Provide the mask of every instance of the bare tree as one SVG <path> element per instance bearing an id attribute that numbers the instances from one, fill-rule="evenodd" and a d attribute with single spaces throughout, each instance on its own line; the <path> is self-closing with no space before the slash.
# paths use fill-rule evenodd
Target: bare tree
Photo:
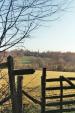
<path id="1" fill-rule="evenodd" d="M 53 20 L 54 16 L 54 14 L 58 14 L 59 12 L 59 11 L 63 10 L 62 11 L 66 8 L 68 4 L 71 0 L 66 0 L 68 1 L 62 0 L 0 0 L 0 51 L 3 51 L 15 45 L 20 42 L 25 38 L 28 38 L 30 35 L 31 31 L 35 29 L 39 24 L 42 21 Z"/>
<path id="2" fill-rule="evenodd" d="M 19 43 L 24 39 L 30 37 L 30 33 L 43 21 L 43 22 L 47 22 L 47 20 L 49 21 L 54 20 L 60 16 L 56 16 L 61 12 L 59 11 L 64 11 L 66 7 L 67 7 L 71 0 L 0 0 L 0 52 L 4 52 L 3 51 L 8 49 L 9 48 L 10 48 Z M 0 90 L 0 94 L 1 98 L 5 96 L 6 96 L 4 92 L 9 90 L 6 89 L 8 89 L 8 85 L 7 83 L 7 88 L 5 84 L 3 84 L 2 86 L 1 84 Z M 5 77 L 3 74 L 2 76 L 0 71 L 0 80 L 1 79 L 0 81 L 5 79 Z M 0 62 L 2 61 L 3 57 L 2 58 L 2 60 L 1 57 L 0 58 Z"/>

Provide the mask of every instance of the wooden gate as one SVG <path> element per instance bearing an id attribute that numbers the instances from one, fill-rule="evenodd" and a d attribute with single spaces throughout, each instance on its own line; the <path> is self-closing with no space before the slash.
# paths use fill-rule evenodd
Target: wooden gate
<path id="1" fill-rule="evenodd" d="M 66 78 L 63 76 L 58 77 L 60 78 L 53 78 L 47 79 L 46 76 L 46 68 L 43 68 L 43 72 L 41 78 L 41 101 L 39 101 L 35 99 L 26 92 L 23 90 L 22 89 L 22 84 L 23 76 L 20 75 L 31 74 L 32 74 L 36 71 L 33 69 L 22 69 L 18 70 L 14 69 L 13 60 L 13 59 L 10 55 L 7 59 L 7 62 L 5 63 L 0 64 L 0 68 L 6 68 L 7 66 L 8 70 L 9 81 L 10 89 L 10 94 L 9 96 L 5 98 L 0 101 L 0 105 L 7 101 L 11 98 L 12 106 L 12 113 L 23 113 L 22 104 L 23 104 L 22 101 L 22 93 L 31 100 L 35 103 L 40 105 L 41 107 L 41 113 L 57 113 L 70 112 L 75 111 L 75 91 L 73 94 L 72 89 L 74 92 L 75 88 L 74 81 L 75 81 L 75 77 L 70 77 Z M 15 85 L 15 76 L 17 76 L 17 88 Z M 47 87 L 47 83 L 53 83 L 53 86 L 49 85 Z M 59 86 L 58 87 L 55 83 L 59 82 Z M 69 90 L 69 92 L 65 94 L 64 92 L 66 91 Z M 55 96 L 53 93 L 50 95 L 51 92 L 55 92 Z M 68 84 L 66 85 L 65 86 L 65 81 Z M 59 92 L 58 96 L 57 93 L 57 92 Z M 47 92 L 49 93 L 47 96 Z"/>
<path id="2" fill-rule="evenodd" d="M 75 81 L 75 77 L 70 77 L 66 78 L 63 76 L 58 77 L 60 78 L 54 78 L 46 79 L 46 68 L 44 68 L 43 71 L 41 79 L 41 91 L 42 95 L 41 102 L 41 113 L 57 113 L 70 112 L 75 111 L 75 92 L 73 94 L 74 89 L 75 90 L 75 86 L 73 81 Z M 48 85 L 47 87 L 47 83 L 53 83 L 53 84 L 52 86 Z M 51 92 L 55 92 L 55 94 L 51 94 Z M 55 85 L 58 83 L 59 83 L 59 86 Z M 47 93 L 47 92 L 49 92 L 48 96 Z M 59 94 L 56 93 L 59 92 Z M 67 92 L 66 94 L 64 93 Z"/>
<path id="3" fill-rule="evenodd" d="M 0 101 L 0 105 L 1 105 L 7 101 L 11 98 L 12 108 L 12 113 L 23 113 L 22 109 L 23 111 L 22 106 L 22 91 L 23 93 L 22 88 L 22 82 L 23 76 L 21 75 L 25 75 L 32 74 L 36 71 L 33 69 L 20 69 L 18 70 L 14 69 L 13 59 L 10 55 L 7 59 L 7 62 L 0 64 L 0 68 L 4 69 L 5 68 L 9 69 L 8 70 L 9 81 L 10 91 L 10 95 L 6 97 Z M 17 76 L 17 86 L 16 88 L 15 81 L 15 76 Z"/>

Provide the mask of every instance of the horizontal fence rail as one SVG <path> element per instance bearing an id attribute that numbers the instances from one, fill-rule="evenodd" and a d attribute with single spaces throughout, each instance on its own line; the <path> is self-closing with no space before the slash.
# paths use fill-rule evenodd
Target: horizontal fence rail
<path id="1" fill-rule="evenodd" d="M 10 91 L 10 95 L 9 95 L 1 100 L 0 101 L 0 105 L 2 105 L 10 99 L 11 99 L 12 111 L 12 113 L 23 113 L 23 107 L 22 98 L 22 94 L 23 94 L 33 101 L 34 103 L 41 104 L 41 102 L 35 99 L 31 96 L 25 92 L 23 91 L 22 90 L 22 79 L 23 77 L 21 76 L 25 75 L 29 75 L 34 73 L 36 71 L 33 69 L 14 69 L 14 65 L 13 58 L 12 56 L 8 56 L 7 58 L 7 62 L 0 64 L 0 69 L 4 69 L 7 68 L 8 70 L 9 84 Z M 17 74 L 17 80 L 15 77 Z M 17 87 L 15 82 L 15 80 L 17 83 Z"/>
<path id="2" fill-rule="evenodd" d="M 58 86 L 59 87 L 46 87 L 46 90 L 60 90 L 62 88 Z M 64 91 L 65 90 L 69 90 L 70 88 L 70 90 L 75 89 L 75 86 L 63 86 Z"/>
<path id="3" fill-rule="evenodd" d="M 43 103 L 44 101 L 45 102 L 44 107 L 44 111 L 40 113 L 59 113 L 68 112 L 75 111 L 75 108 L 70 108 L 68 107 L 70 104 L 70 107 L 74 107 L 75 106 L 75 102 L 74 98 L 75 96 L 74 92 L 71 92 L 69 95 L 68 93 L 66 94 L 63 92 L 68 91 L 75 90 L 75 84 L 71 81 L 75 81 L 75 77 L 67 77 L 61 76 L 58 78 L 46 78 L 46 69 L 44 74 L 43 72 L 41 84 L 44 89 L 42 90 L 41 90 L 43 95 L 42 96 L 43 101 L 42 100 L 42 105 L 43 107 Z M 54 92 L 54 95 L 52 95 L 50 94 L 51 90 L 53 92 L 59 91 L 59 94 L 55 94 Z M 46 84 L 48 83 L 53 83 L 53 87 L 52 85 L 50 86 L 51 85 L 47 86 Z M 56 83 L 59 83 L 59 85 L 54 84 Z M 66 85 L 63 83 L 67 83 Z M 60 109 L 55 109 L 58 108 Z M 45 77 L 44 75 L 45 73 Z"/>
<path id="4" fill-rule="evenodd" d="M 75 111 L 75 108 L 70 108 L 68 109 L 61 109 L 63 110 L 58 109 L 45 111 L 45 113 L 56 113 L 67 112 L 71 112 Z"/>
<path id="5" fill-rule="evenodd" d="M 22 75 L 27 74 L 25 75 L 32 74 L 36 71 L 33 69 L 21 69 L 17 70 L 18 69 L 14 70 L 13 71 L 13 75 Z"/>
<path id="6" fill-rule="evenodd" d="M 49 99 L 57 99 L 61 97 L 61 96 L 47 96 L 44 98 Z M 75 94 L 67 94 L 62 96 L 63 98 L 66 98 L 71 97 L 75 97 Z"/>
<path id="7" fill-rule="evenodd" d="M 55 106 L 64 105 L 71 104 L 75 104 L 75 100 L 72 100 L 68 101 L 63 101 L 62 103 L 60 102 L 55 102 L 47 103 L 46 106 Z"/>
<path id="8" fill-rule="evenodd" d="M 58 78 L 52 78 L 46 79 L 46 68 L 43 68 L 41 79 L 41 101 L 38 100 L 33 97 L 23 90 L 22 89 L 22 76 L 25 75 L 32 74 L 36 71 L 33 69 L 14 69 L 13 59 L 10 55 L 7 59 L 7 62 L 0 64 L 0 67 L 1 69 L 8 68 L 9 83 L 10 87 L 10 95 L 9 95 L 0 101 L 0 105 L 2 105 L 10 99 L 11 99 L 12 109 L 12 113 L 23 113 L 22 96 L 22 94 L 28 98 L 33 102 L 36 104 L 40 105 L 41 107 L 41 113 L 59 113 L 75 111 L 75 108 L 64 108 L 64 106 L 70 105 L 74 107 L 75 105 L 75 100 L 70 99 L 68 98 L 75 97 L 75 94 L 74 93 L 68 94 L 64 94 L 64 90 L 70 90 L 70 91 L 74 89 L 75 89 L 75 84 L 71 81 L 75 81 L 75 77 L 67 77 L 67 78 L 63 76 L 61 76 Z M 58 91 L 61 93 L 58 95 L 52 95 L 54 94 L 50 95 L 46 95 L 46 93 L 50 93 L 52 91 Z M 54 82 L 53 83 L 54 86 L 50 86 L 48 87 L 45 85 L 49 82 L 50 83 Z M 15 85 L 15 77 L 17 74 L 17 88 Z M 55 86 L 55 82 L 59 82 L 59 86 Z M 66 82 L 69 86 L 66 85 L 65 87 L 64 82 Z M 50 109 L 50 107 L 53 107 L 53 109 Z M 55 109 L 57 108 L 59 107 L 59 109 Z M 53 100 L 54 99 L 56 100 Z"/>
<path id="9" fill-rule="evenodd" d="M 51 79 L 46 79 L 46 82 L 59 82 L 60 80 L 60 78 L 49 78 Z M 70 80 L 75 81 L 75 77 L 66 77 Z M 63 79 L 62 77 L 62 81 L 65 81 L 64 77 Z"/>

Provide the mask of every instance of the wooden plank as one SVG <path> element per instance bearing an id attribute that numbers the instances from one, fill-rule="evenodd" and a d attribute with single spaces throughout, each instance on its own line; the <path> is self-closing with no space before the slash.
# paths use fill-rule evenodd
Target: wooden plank
<path id="1" fill-rule="evenodd" d="M 28 98 L 36 104 L 42 105 L 40 104 L 42 103 L 38 100 L 29 95 L 28 93 L 23 90 L 22 89 L 22 93 Z"/>
<path id="2" fill-rule="evenodd" d="M 64 77 L 60 76 L 60 110 L 61 112 L 59 113 L 62 113 L 63 105 L 62 107 L 63 97 L 63 83 L 62 78 Z"/>
<path id="3" fill-rule="evenodd" d="M 63 76 L 62 77 L 69 85 L 74 86 L 75 86 L 71 81 L 71 80 Z"/>
<path id="4" fill-rule="evenodd" d="M 50 78 L 45 80 L 47 81 L 45 82 L 59 82 L 60 80 L 60 78 Z"/>
<path id="5" fill-rule="evenodd" d="M 1 105 L 8 101 L 11 97 L 10 95 L 4 98 L 0 101 L 0 105 Z"/>
<path id="6" fill-rule="evenodd" d="M 7 62 L 3 63 L 1 63 L 0 66 L 1 69 L 7 68 L 8 64 L 7 66 Z"/>
<path id="7" fill-rule="evenodd" d="M 60 109 L 56 109 L 54 110 L 55 109 L 51 110 L 45 111 L 45 113 L 60 113 L 61 112 Z M 62 112 L 70 112 L 75 111 L 75 108 L 71 108 L 67 109 L 62 109 Z"/>
<path id="8" fill-rule="evenodd" d="M 59 82 L 60 80 L 60 78 L 49 78 L 51 79 L 46 79 L 46 82 Z M 75 77 L 66 77 L 70 80 L 75 80 Z M 61 80 L 66 81 L 64 79 Z"/>
<path id="9" fill-rule="evenodd" d="M 56 96 L 47 96 L 44 98 L 49 99 L 56 99 L 61 97 L 58 95 Z M 63 99 L 64 98 L 74 97 L 75 95 L 75 94 L 69 94 L 67 95 L 63 95 Z"/>
<path id="10" fill-rule="evenodd" d="M 46 85 L 46 68 L 43 68 L 41 79 L 41 113 L 45 113 L 45 103 L 46 105 L 45 93 L 46 89 L 45 91 Z"/>
<path id="11" fill-rule="evenodd" d="M 62 103 L 60 102 L 55 102 L 47 103 L 46 106 L 60 106 L 61 104 L 64 105 L 71 104 L 75 104 L 75 100 L 70 100 L 68 101 L 63 101 Z"/>
<path id="12" fill-rule="evenodd" d="M 56 87 L 46 87 L 47 92 L 49 90 L 60 90 L 60 86 Z M 75 89 L 75 86 L 63 86 L 63 89 L 66 90 L 71 89 L 69 90 L 74 89 Z"/>
<path id="13" fill-rule="evenodd" d="M 11 97 L 12 109 L 12 113 L 18 113 L 18 106 L 17 95 L 15 83 L 15 76 L 13 76 L 13 71 L 14 67 L 13 63 L 13 59 L 10 55 L 7 59 L 8 67 L 8 72 L 9 78 L 10 92 Z"/>
<path id="14" fill-rule="evenodd" d="M 18 70 L 13 70 L 13 75 L 25 75 L 32 74 L 36 71 L 33 69 L 20 69 Z"/>
<path id="15" fill-rule="evenodd" d="M 18 106 L 19 112 L 17 113 L 23 113 L 23 109 L 22 100 L 22 84 L 23 76 L 18 76 L 17 79 L 17 94 L 18 102 Z"/>

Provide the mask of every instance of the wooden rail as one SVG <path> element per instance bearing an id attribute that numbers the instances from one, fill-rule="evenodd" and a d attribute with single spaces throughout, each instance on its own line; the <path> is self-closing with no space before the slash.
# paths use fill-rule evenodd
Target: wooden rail
<path id="1" fill-rule="evenodd" d="M 32 74 L 36 71 L 33 69 L 21 69 L 17 70 L 13 70 L 13 75 L 21 75 L 19 76 L 23 75 L 27 75 Z"/>
<path id="2" fill-rule="evenodd" d="M 46 75 L 46 70 L 45 68 L 45 73 L 43 70 L 44 73 L 43 74 L 41 78 L 41 84 L 42 86 L 41 87 L 45 89 L 41 89 L 42 95 L 42 102 L 43 100 L 42 104 L 41 109 L 43 105 L 43 102 L 45 102 L 44 107 L 44 111 L 41 110 L 41 113 L 59 113 L 68 112 L 75 111 L 75 108 L 66 108 L 63 106 L 71 105 L 75 106 L 75 101 L 73 97 L 75 97 L 75 94 L 70 93 L 72 94 L 64 94 L 64 91 L 75 89 L 75 86 L 73 82 L 71 81 L 75 81 L 75 77 L 67 77 L 67 78 L 63 76 L 61 76 L 58 78 L 52 78 L 46 79 L 46 76 L 44 78 L 44 74 Z M 48 94 L 46 97 L 47 92 L 50 93 L 50 91 L 57 91 L 57 90 L 61 93 L 59 95 L 55 95 L 53 96 L 52 94 L 52 96 Z M 55 86 L 46 86 L 46 83 L 51 83 L 55 84 L 55 82 L 59 82 L 61 84 L 58 86 L 53 85 Z M 65 82 L 69 84 L 70 85 L 65 86 L 64 83 Z M 67 100 L 64 100 L 64 98 L 67 98 Z M 60 107 L 60 109 L 55 109 L 59 107 Z M 71 98 L 72 96 L 72 100 Z M 51 109 L 52 107 L 53 109 Z M 48 110 L 46 110 L 47 108 Z M 50 108 L 51 110 L 49 110 Z M 45 79 L 42 79 L 43 78 Z M 52 100 L 54 101 L 51 101 Z"/>
<path id="3" fill-rule="evenodd" d="M 23 111 L 22 106 L 22 76 L 24 75 L 28 75 L 29 73 L 29 75 L 34 73 L 36 71 L 33 69 L 18 69 L 20 70 L 16 69 L 18 70 L 14 69 L 13 57 L 9 56 L 8 55 L 7 62 L 0 64 L 0 68 L 2 69 L 7 68 L 8 70 L 9 81 L 10 91 L 10 95 L 9 96 L 5 98 L 0 101 L 0 105 L 1 105 L 6 102 L 10 99 L 11 99 L 12 107 L 12 113 L 23 113 L 22 109 Z M 17 74 L 17 86 L 16 88 L 15 81 L 15 77 Z M 40 102 L 36 100 L 34 101 L 37 101 L 40 105 Z M 25 95 L 30 96 L 28 94 Z"/>
<path id="4" fill-rule="evenodd" d="M 6 102 L 12 97 L 10 95 L 4 98 L 0 101 L 0 105 L 2 105 Z"/>
<path id="5" fill-rule="evenodd" d="M 51 90 L 60 90 L 62 88 L 59 86 L 55 87 L 46 87 L 47 92 L 48 91 Z M 63 86 L 63 89 L 66 90 L 70 90 L 75 89 L 75 86 Z"/>
<path id="6" fill-rule="evenodd" d="M 42 103 L 38 100 L 29 95 L 28 93 L 23 90 L 22 89 L 22 93 L 33 102 L 36 104 L 42 105 L 40 104 Z"/>
<path id="7" fill-rule="evenodd" d="M 60 78 L 49 78 L 51 79 L 46 79 L 46 82 L 59 82 L 60 80 Z M 75 81 L 75 77 L 66 77 L 70 80 Z M 65 81 L 64 77 L 63 79 L 62 77 L 62 81 Z"/>
<path id="8" fill-rule="evenodd" d="M 7 59 L 7 62 L 5 63 L 0 64 L 0 68 L 8 68 L 9 83 L 10 87 L 10 94 L 9 96 L 5 98 L 0 101 L 0 105 L 1 105 L 6 102 L 10 99 L 11 99 L 12 105 L 12 113 L 23 113 L 23 108 L 22 103 L 23 105 L 22 98 L 22 94 L 23 94 L 32 101 L 36 104 L 39 104 L 41 107 L 41 113 L 59 113 L 68 112 L 75 111 L 75 108 L 66 108 L 64 109 L 63 105 L 75 105 L 75 100 L 72 100 L 64 101 L 63 98 L 75 97 L 75 94 L 70 94 L 64 95 L 64 90 L 70 90 L 75 89 L 75 86 L 73 82 L 71 81 L 75 81 L 75 77 L 69 77 L 65 78 L 64 76 L 59 76 L 61 77 L 57 78 L 46 79 L 46 68 L 43 68 L 41 79 L 41 101 L 38 100 L 33 97 L 23 90 L 22 89 L 22 75 L 25 75 L 32 74 L 36 71 L 33 69 L 20 69 L 18 70 L 14 69 L 13 60 L 13 59 L 10 55 Z M 60 91 L 60 95 L 48 96 L 46 96 L 46 92 L 55 91 L 58 90 Z M 48 82 L 54 82 L 52 83 L 59 82 L 60 84 L 60 86 L 56 86 L 50 87 L 52 86 L 46 87 L 46 83 Z M 55 107 L 59 107 L 57 106 L 61 107 L 58 109 L 46 110 L 46 107 L 52 107 L 50 106 Z M 15 85 L 15 76 L 17 76 L 17 88 Z M 70 85 L 68 86 L 64 86 L 64 81 L 68 83 Z M 59 99 L 59 101 L 52 101 L 51 103 L 50 99 Z"/>
<path id="9" fill-rule="evenodd" d="M 44 98 L 49 99 L 57 99 L 61 97 L 60 95 L 58 96 L 47 96 Z M 75 94 L 69 94 L 65 95 L 62 95 L 63 98 L 74 97 L 75 97 Z"/>
<path id="10" fill-rule="evenodd" d="M 75 108 L 70 108 L 68 109 L 61 109 L 63 110 L 58 109 L 45 111 L 45 113 L 61 113 L 61 111 L 64 112 L 73 112 L 74 111 L 75 113 Z"/>
<path id="11" fill-rule="evenodd" d="M 75 100 L 72 100 L 68 101 L 63 101 L 62 104 L 60 100 L 60 102 L 55 102 L 47 103 L 46 106 L 57 106 L 70 104 L 75 104 Z"/>
<path id="12" fill-rule="evenodd" d="M 75 86 L 74 83 L 72 83 L 71 79 L 67 78 L 63 76 L 62 75 L 62 79 L 64 79 L 69 85 L 74 86 Z"/>

